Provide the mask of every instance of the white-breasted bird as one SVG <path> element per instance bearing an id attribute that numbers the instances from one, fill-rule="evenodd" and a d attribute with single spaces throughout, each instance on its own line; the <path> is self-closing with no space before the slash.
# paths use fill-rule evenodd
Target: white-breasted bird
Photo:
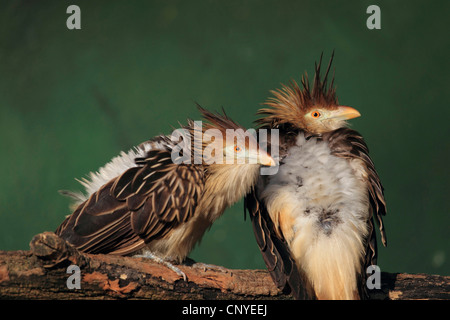
<path id="1" fill-rule="evenodd" d="M 374 219 L 378 222 L 383 244 L 386 245 L 386 238 L 382 217 L 386 212 L 383 188 L 363 138 L 359 133 L 346 127 L 346 120 L 360 116 L 359 112 L 351 107 L 339 105 L 334 88 L 334 75 L 329 87 L 327 81 L 333 57 L 332 56 L 322 81 L 320 71 L 322 56 L 315 68 L 315 75 L 311 89 L 307 75 L 303 76 L 301 88 L 295 81 L 279 90 L 271 92 L 275 95 L 266 102 L 267 107 L 257 112 L 265 117 L 257 120 L 261 128 L 279 129 L 280 167 L 275 175 L 261 177 L 255 188 L 246 198 L 246 208 L 250 214 L 257 242 L 274 281 L 280 288 L 292 292 L 297 299 L 363 299 L 368 297 L 366 285 L 366 267 L 376 263 L 377 253 Z"/>

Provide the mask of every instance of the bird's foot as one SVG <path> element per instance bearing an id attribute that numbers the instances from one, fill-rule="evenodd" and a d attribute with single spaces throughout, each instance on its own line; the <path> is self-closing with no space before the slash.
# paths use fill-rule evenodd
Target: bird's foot
<path id="1" fill-rule="evenodd" d="M 176 273 L 178 275 L 184 279 L 184 281 L 187 281 L 187 277 L 185 273 L 168 261 L 162 258 L 151 252 L 147 251 L 142 254 L 135 255 L 132 257 L 141 258 L 146 258 L 161 264 L 165 266 Z"/>

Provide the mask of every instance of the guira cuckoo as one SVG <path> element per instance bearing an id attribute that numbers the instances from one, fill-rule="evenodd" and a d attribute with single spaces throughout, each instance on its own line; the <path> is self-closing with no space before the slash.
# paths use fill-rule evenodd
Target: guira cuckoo
<path id="1" fill-rule="evenodd" d="M 198 128 L 192 120 L 183 129 L 187 132 L 191 147 L 195 135 L 200 135 L 200 144 L 189 149 L 192 157 L 200 151 L 200 163 L 174 163 L 172 153 L 180 141 L 169 135 L 162 135 L 141 144 L 127 153 L 123 152 L 80 183 L 86 188 L 85 193 L 70 194 L 78 200 L 75 211 L 65 219 L 55 232 L 80 251 L 97 254 L 132 255 L 142 254 L 164 263 L 175 271 L 180 271 L 169 262 L 179 263 L 183 261 L 213 222 L 221 216 L 226 208 L 244 196 L 257 181 L 260 165 L 275 165 L 274 161 L 264 150 L 260 149 L 255 136 L 245 135 L 245 129 L 234 122 L 225 114 L 215 114 L 199 107 L 200 111 L 207 122 Z M 226 139 L 226 132 L 230 128 L 237 135 L 232 139 Z M 205 148 L 209 148 L 208 157 L 201 155 Z M 226 155 L 230 155 L 231 162 L 210 160 L 225 160 Z M 219 136 L 211 136 L 211 132 L 219 132 Z"/>
<path id="2" fill-rule="evenodd" d="M 292 292 L 297 299 L 367 299 L 366 276 L 366 267 L 376 263 L 377 247 L 373 216 L 379 225 L 382 242 L 386 247 L 386 238 L 382 217 L 387 211 L 381 182 L 370 157 L 368 148 L 361 134 L 346 127 L 346 120 L 361 116 L 359 112 L 351 107 L 339 105 L 334 86 L 334 75 L 328 87 L 327 80 L 333 58 L 332 56 L 322 81 L 321 76 L 321 56 L 319 64 L 315 66 L 315 72 L 312 89 L 306 73 L 302 78 L 301 87 L 294 81 L 278 90 L 271 91 L 273 95 L 257 113 L 264 116 L 257 120 L 261 128 L 279 129 L 279 144 L 280 164 L 278 172 L 274 175 L 261 176 L 255 188 L 246 198 L 245 205 L 250 214 L 257 242 L 274 281 L 280 288 Z"/>

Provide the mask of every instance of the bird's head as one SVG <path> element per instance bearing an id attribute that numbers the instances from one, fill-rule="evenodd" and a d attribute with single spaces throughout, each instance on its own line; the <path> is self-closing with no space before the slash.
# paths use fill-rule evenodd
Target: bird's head
<path id="1" fill-rule="evenodd" d="M 303 114 L 303 118 L 300 124 L 300 128 L 305 130 L 314 134 L 319 134 L 335 130 L 346 126 L 346 121 L 353 118 L 359 117 L 360 113 L 355 109 L 351 107 L 334 105 L 333 106 L 316 104 L 307 109 Z"/>
<path id="2" fill-rule="evenodd" d="M 346 121 L 353 118 L 359 117 L 360 113 L 355 109 L 351 107 L 339 105 L 336 95 L 334 84 L 334 74 L 329 86 L 326 84 L 333 59 L 333 53 L 322 81 L 320 73 L 320 69 L 322 60 L 322 54 L 319 63 L 315 65 L 315 72 L 312 90 L 310 87 L 308 77 L 306 73 L 302 78 L 302 89 L 296 82 L 292 80 L 289 86 L 282 85 L 282 88 L 272 92 L 273 96 L 264 104 L 270 108 L 261 108 L 257 113 L 266 116 L 256 121 L 263 127 L 270 128 L 275 128 L 286 125 L 315 134 L 319 134 L 335 130 L 342 127 L 346 126 Z"/>
<path id="3" fill-rule="evenodd" d="M 233 121 L 225 114 L 213 113 L 198 106 L 206 122 L 202 126 L 201 130 L 202 138 L 202 150 L 203 158 L 207 163 L 226 164 L 257 164 L 267 166 L 275 166 L 276 164 L 272 157 L 258 144 L 256 136 L 256 131 L 252 129 L 247 130 Z"/>

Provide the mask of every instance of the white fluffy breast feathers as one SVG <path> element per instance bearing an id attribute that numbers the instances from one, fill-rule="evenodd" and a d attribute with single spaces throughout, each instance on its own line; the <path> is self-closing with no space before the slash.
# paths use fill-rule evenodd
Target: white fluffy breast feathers
<path id="1" fill-rule="evenodd" d="M 330 213 L 335 212 L 343 219 L 355 220 L 354 223 L 365 222 L 369 214 L 369 203 L 367 189 L 364 181 L 360 177 L 359 173 L 355 171 L 355 165 L 349 160 L 332 155 L 328 143 L 314 138 L 306 140 L 303 134 L 299 134 L 296 144 L 289 149 L 288 153 L 276 175 L 268 177 L 268 183 L 261 195 L 264 199 L 270 215 L 288 211 L 293 219 L 318 212 Z"/>

